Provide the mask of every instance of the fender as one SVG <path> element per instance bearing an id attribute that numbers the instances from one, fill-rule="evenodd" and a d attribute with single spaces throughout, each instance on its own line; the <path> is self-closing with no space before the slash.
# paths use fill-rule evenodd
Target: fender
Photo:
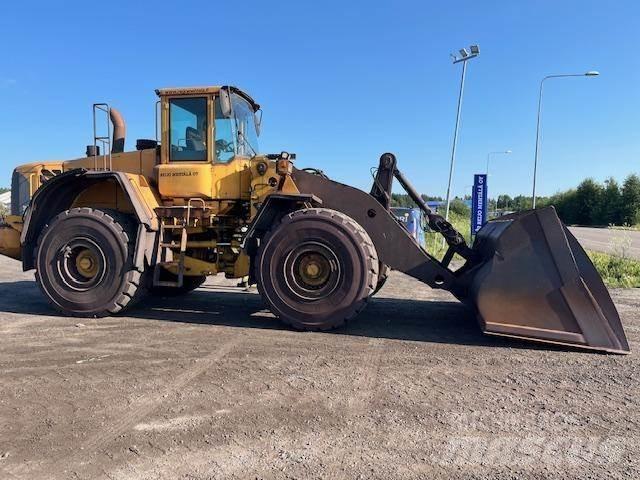
<path id="1" fill-rule="evenodd" d="M 257 214 L 251 223 L 242 244 L 243 248 L 254 239 L 260 238 L 284 215 L 305 206 L 322 206 L 322 200 L 311 194 L 292 194 L 274 193 L 267 196 L 263 204 L 259 209 Z"/>
<path id="2" fill-rule="evenodd" d="M 158 207 L 158 202 L 143 177 L 112 171 L 97 172 L 84 169 L 75 169 L 55 176 L 45 183 L 36 191 L 24 216 L 24 226 L 21 234 L 23 270 L 26 271 L 35 268 L 32 252 L 35 248 L 39 234 L 50 219 L 69 208 L 80 193 L 91 186 L 109 179 L 115 180 L 132 204 L 139 224 L 135 257 L 137 266 L 143 268 L 144 259 L 150 260 L 158 226 L 158 221 L 153 208 Z"/>

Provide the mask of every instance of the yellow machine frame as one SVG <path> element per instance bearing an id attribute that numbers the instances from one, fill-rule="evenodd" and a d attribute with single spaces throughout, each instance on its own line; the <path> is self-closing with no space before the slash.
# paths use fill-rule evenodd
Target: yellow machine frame
<path id="1" fill-rule="evenodd" d="M 238 221 L 240 227 L 250 222 L 264 198 L 279 187 L 282 191 L 298 193 L 291 179 L 280 183 L 276 162 L 263 156 L 249 157 L 236 155 L 228 162 L 219 162 L 214 148 L 216 136 L 215 103 L 222 87 L 210 87 L 171 88 L 155 90 L 159 97 L 160 119 L 160 144 L 159 148 L 108 154 L 112 171 L 124 172 L 137 197 L 132 199 L 114 179 L 93 184 L 79 193 L 70 208 L 87 206 L 132 214 L 135 210 L 132 202 L 139 202 L 151 219 L 151 228 L 156 231 L 164 224 L 180 222 L 180 218 L 159 218 L 156 212 L 159 207 L 186 207 L 197 203 L 197 207 L 206 209 L 210 223 L 225 216 L 241 202 L 248 204 L 248 216 Z M 173 99 L 207 98 L 207 161 L 170 161 L 170 104 Z M 195 276 L 217 274 L 222 268 L 228 277 L 240 278 L 249 275 L 249 260 L 236 241 L 222 246 L 212 239 L 205 243 L 187 242 L 186 247 L 188 251 L 194 247 L 219 249 L 222 253 L 217 257 L 223 261 L 210 262 L 184 254 L 184 275 Z M 29 199 L 48 180 L 42 172 L 64 173 L 77 169 L 102 170 L 107 161 L 97 161 L 95 155 L 64 161 L 51 161 L 28 164 L 17 168 L 14 174 L 24 177 L 29 183 Z M 22 215 L 9 215 L 0 231 L 0 253 L 18 259 L 23 256 L 20 241 L 23 222 Z M 194 224 L 186 227 L 187 236 L 202 234 L 207 228 Z M 169 264 L 165 269 L 177 273 L 177 267 Z M 176 251 L 180 247 L 176 241 L 176 247 L 169 249 Z"/>

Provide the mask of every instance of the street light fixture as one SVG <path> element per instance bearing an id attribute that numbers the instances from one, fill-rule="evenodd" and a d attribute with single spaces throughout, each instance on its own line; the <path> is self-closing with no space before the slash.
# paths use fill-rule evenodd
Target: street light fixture
<path id="1" fill-rule="evenodd" d="M 596 77 L 601 74 L 597 71 L 588 71 L 581 74 L 559 74 L 546 76 L 541 80 L 539 92 L 539 98 L 537 116 L 536 138 L 534 164 L 533 179 L 532 206 L 535 210 L 536 202 L 536 182 L 539 147 L 540 125 L 543 88 L 545 80 L 552 78 L 577 77 Z"/>
<path id="2" fill-rule="evenodd" d="M 451 185 L 454 170 L 457 141 L 461 111 L 464 88 L 464 84 L 466 72 L 467 61 L 478 56 L 480 52 L 478 45 L 473 45 L 469 47 L 470 53 L 465 48 L 459 50 L 460 56 L 456 56 L 455 54 L 451 54 L 453 64 L 463 63 L 457 109 L 456 121 L 455 126 L 449 175 L 446 199 L 446 204 L 445 219 L 449 219 Z"/>
<path id="3" fill-rule="evenodd" d="M 487 155 L 486 174 L 488 178 L 489 175 L 489 168 L 490 158 L 492 155 L 503 154 L 510 154 L 513 152 L 510 150 L 507 150 L 503 151 L 499 151 L 489 152 Z"/>

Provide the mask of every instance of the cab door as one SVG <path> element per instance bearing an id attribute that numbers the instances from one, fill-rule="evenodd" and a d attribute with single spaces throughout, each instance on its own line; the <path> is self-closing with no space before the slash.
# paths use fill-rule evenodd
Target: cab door
<path id="1" fill-rule="evenodd" d="M 252 155 L 244 149 L 238 140 L 239 136 L 237 130 L 238 123 L 233 116 L 224 116 L 220 104 L 219 96 L 215 96 L 212 112 L 214 127 L 215 144 L 212 150 L 213 160 L 213 197 L 218 199 L 231 200 L 249 200 L 251 190 L 251 172 L 250 168 Z"/>
<path id="2" fill-rule="evenodd" d="M 162 198 L 212 198 L 212 149 L 208 147 L 213 144 L 213 135 L 211 125 L 211 120 L 208 114 L 212 108 L 212 100 L 210 95 L 201 95 L 197 96 L 186 96 L 166 97 L 162 102 L 162 144 L 161 163 L 156 167 L 159 191 Z"/>

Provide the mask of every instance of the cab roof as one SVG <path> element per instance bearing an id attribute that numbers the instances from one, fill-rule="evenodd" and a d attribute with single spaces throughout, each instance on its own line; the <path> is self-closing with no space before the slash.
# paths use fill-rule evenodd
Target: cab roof
<path id="1" fill-rule="evenodd" d="M 175 87 L 156 89 L 155 91 L 157 95 L 161 97 L 168 96 L 172 96 L 208 94 L 213 94 L 217 93 L 223 88 L 239 95 L 249 102 L 254 110 L 255 111 L 260 110 L 260 105 L 255 102 L 248 94 L 237 87 L 233 86 L 196 86 L 192 87 Z"/>

